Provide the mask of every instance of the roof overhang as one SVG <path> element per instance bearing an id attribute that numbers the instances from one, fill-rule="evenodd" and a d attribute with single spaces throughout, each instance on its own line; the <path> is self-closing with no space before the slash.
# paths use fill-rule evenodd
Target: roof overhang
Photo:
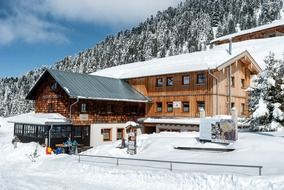
<path id="1" fill-rule="evenodd" d="M 93 100 L 109 101 L 115 101 L 130 102 L 142 103 L 146 103 L 151 102 L 151 99 L 150 98 L 145 96 L 147 99 L 148 100 L 141 100 L 125 99 L 119 99 L 107 98 L 95 97 L 91 97 L 75 96 L 70 96 L 70 98 L 75 99 Z"/>
<path id="2" fill-rule="evenodd" d="M 247 50 L 246 50 L 241 53 L 233 57 L 221 64 L 216 68 L 218 71 L 222 70 L 227 67 L 233 64 L 239 60 L 244 59 L 245 61 L 250 63 L 250 64 L 249 68 L 251 72 L 257 74 L 261 72 L 262 70 L 261 68 L 254 59 L 251 55 Z"/>

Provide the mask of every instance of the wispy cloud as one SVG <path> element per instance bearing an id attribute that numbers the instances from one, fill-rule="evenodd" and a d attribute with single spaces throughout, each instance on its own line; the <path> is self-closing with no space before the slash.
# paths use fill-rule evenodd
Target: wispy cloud
<path id="1" fill-rule="evenodd" d="M 14 0 L 0 3 L 0 45 L 7 44 L 17 41 L 23 41 L 29 43 L 43 43 L 50 42 L 63 43 L 68 42 L 65 32 L 68 30 L 68 26 L 64 26 L 64 21 L 79 22 L 83 22 L 91 24 L 97 24 L 113 26 L 127 25 L 134 24 L 145 19 L 152 14 L 154 14 L 159 10 L 165 9 L 169 6 L 174 6 L 183 0 L 164 0 L 160 1 L 146 0 L 66 0 Z"/>
<path id="2" fill-rule="evenodd" d="M 4 20 L 0 20 L 0 44 L 9 44 L 15 41 L 22 41 L 30 43 L 49 42 L 63 43 L 68 42 L 67 38 L 62 34 L 59 26 L 53 24 L 40 19 L 32 15 L 17 15 Z"/>
<path id="3" fill-rule="evenodd" d="M 57 17 L 65 18 L 65 19 L 81 21 L 92 22 L 104 24 L 126 24 L 139 22 L 148 17 L 152 14 L 156 14 L 157 10 L 163 10 L 170 6 L 175 6 L 183 0 L 161 0 L 157 1 L 153 0 L 79 0 L 81 1 L 75 0 L 50 0 L 45 2 L 45 9 L 51 14 Z"/>
<path id="4" fill-rule="evenodd" d="M 33 8 L 32 0 L 25 1 L 27 4 L 23 4 L 16 0 L 17 4 L 13 5 L 12 3 L 5 5 L 6 10 L 0 10 L 0 26 L 0 44 L 4 45 L 9 44 L 15 41 L 21 41 L 30 43 L 49 42 L 64 43 L 69 41 L 62 32 L 64 31 L 64 28 L 60 26 L 49 21 L 43 17 L 39 14 L 26 7 Z"/>

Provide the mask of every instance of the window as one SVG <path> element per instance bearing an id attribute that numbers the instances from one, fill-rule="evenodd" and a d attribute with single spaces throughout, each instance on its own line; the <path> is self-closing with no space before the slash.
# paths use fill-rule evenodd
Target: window
<path id="1" fill-rule="evenodd" d="M 54 104 L 52 103 L 48 103 L 48 113 L 53 113 L 54 111 Z"/>
<path id="2" fill-rule="evenodd" d="M 183 107 L 183 112 L 189 112 L 189 102 L 184 102 L 182 103 Z"/>
<path id="3" fill-rule="evenodd" d="M 138 105 L 127 105 L 123 107 L 123 112 L 127 115 L 136 115 L 138 112 Z"/>
<path id="4" fill-rule="evenodd" d="M 82 139 L 89 137 L 89 127 L 83 127 L 82 132 Z"/>
<path id="5" fill-rule="evenodd" d="M 81 106 L 81 112 L 87 112 L 87 104 L 86 103 L 82 103 Z"/>
<path id="6" fill-rule="evenodd" d="M 174 81 L 173 77 L 167 77 L 167 86 L 173 86 L 174 85 Z"/>
<path id="7" fill-rule="evenodd" d="M 167 105 L 167 112 L 173 112 L 173 103 L 172 102 L 168 102 Z"/>
<path id="8" fill-rule="evenodd" d="M 162 102 L 157 102 L 156 105 L 156 112 L 162 112 Z"/>
<path id="9" fill-rule="evenodd" d="M 71 135 L 71 127 L 69 126 L 62 126 L 61 129 L 62 133 L 61 134 L 62 137 L 67 138 Z"/>
<path id="10" fill-rule="evenodd" d="M 190 77 L 187 75 L 183 76 L 182 77 L 182 85 L 189 85 L 190 81 Z"/>
<path id="11" fill-rule="evenodd" d="M 103 136 L 103 141 L 111 141 L 111 129 L 103 129 L 102 128 L 101 133 Z"/>
<path id="12" fill-rule="evenodd" d="M 42 138 L 46 137 L 48 132 L 47 131 L 47 127 L 45 126 L 37 126 L 38 134 L 38 138 Z"/>
<path id="13" fill-rule="evenodd" d="M 51 132 L 52 139 L 53 138 L 61 138 L 62 136 L 61 131 L 61 127 L 59 126 L 53 126 Z"/>
<path id="14" fill-rule="evenodd" d="M 57 89 L 57 82 L 55 82 L 51 85 L 51 89 L 52 91 L 56 91 Z"/>
<path id="15" fill-rule="evenodd" d="M 235 103 L 233 102 L 231 102 L 231 108 L 234 108 L 235 107 Z"/>
<path id="16" fill-rule="evenodd" d="M 71 132 L 71 126 L 53 126 L 51 132 L 51 137 L 54 138 L 68 138 L 70 136 Z"/>
<path id="17" fill-rule="evenodd" d="M 244 114 L 245 110 L 245 104 L 243 102 L 241 105 L 241 114 Z"/>
<path id="18" fill-rule="evenodd" d="M 122 128 L 118 128 L 117 131 L 117 140 L 119 140 L 123 139 L 124 135 L 123 134 L 124 130 Z"/>
<path id="19" fill-rule="evenodd" d="M 22 136 L 23 132 L 23 125 L 21 124 L 15 124 L 15 132 L 14 132 L 16 136 Z"/>
<path id="20" fill-rule="evenodd" d="M 163 85 L 163 78 L 157 78 L 156 81 L 156 87 L 162 87 Z"/>
<path id="21" fill-rule="evenodd" d="M 112 114 L 113 112 L 113 106 L 111 104 L 107 104 L 106 111 L 107 109 L 107 114 Z"/>
<path id="22" fill-rule="evenodd" d="M 231 86 L 234 87 L 235 87 L 235 77 L 233 75 L 231 78 Z"/>
<path id="23" fill-rule="evenodd" d="M 24 132 L 23 136 L 30 137 L 36 137 L 36 126 L 30 125 L 24 125 Z"/>
<path id="24" fill-rule="evenodd" d="M 241 79 L 241 88 L 245 88 L 245 79 Z"/>
<path id="25" fill-rule="evenodd" d="M 82 132 L 81 128 L 82 127 L 74 127 L 74 137 L 81 137 L 81 130 Z"/>
<path id="26" fill-rule="evenodd" d="M 197 84 L 205 84 L 205 74 L 204 73 L 201 73 L 197 74 Z"/>
<path id="27" fill-rule="evenodd" d="M 201 109 L 205 110 L 205 102 L 203 101 L 198 101 L 197 104 L 198 111 L 202 110 Z"/>

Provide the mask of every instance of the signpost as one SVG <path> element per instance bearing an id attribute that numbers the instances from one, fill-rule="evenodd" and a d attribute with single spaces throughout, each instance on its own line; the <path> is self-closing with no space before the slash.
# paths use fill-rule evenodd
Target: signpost
<path id="1" fill-rule="evenodd" d="M 128 146 L 127 153 L 131 155 L 133 155 L 137 153 L 136 148 L 136 132 L 131 132 L 129 133 L 128 134 Z"/>

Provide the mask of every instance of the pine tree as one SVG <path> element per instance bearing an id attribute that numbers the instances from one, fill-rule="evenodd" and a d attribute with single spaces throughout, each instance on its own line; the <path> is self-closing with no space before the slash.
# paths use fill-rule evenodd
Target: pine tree
<path id="1" fill-rule="evenodd" d="M 275 59 L 273 54 L 270 54 L 265 60 L 266 65 L 266 69 L 260 74 L 254 82 L 254 84 L 251 88 L 249 92 L 249 100 L 250 112 L 252 113 L 252 117 L 250 121 L 252 131 L 253 130 L 261 130 L 268 131 L 275 130 L 279 127 L 284 126 L 284 109 L 283 105 L 284 99 L 284 94 L 282 89 L 284 89 L 283 71 L 284 71 L 283 61 L 277 60 Z"/>

